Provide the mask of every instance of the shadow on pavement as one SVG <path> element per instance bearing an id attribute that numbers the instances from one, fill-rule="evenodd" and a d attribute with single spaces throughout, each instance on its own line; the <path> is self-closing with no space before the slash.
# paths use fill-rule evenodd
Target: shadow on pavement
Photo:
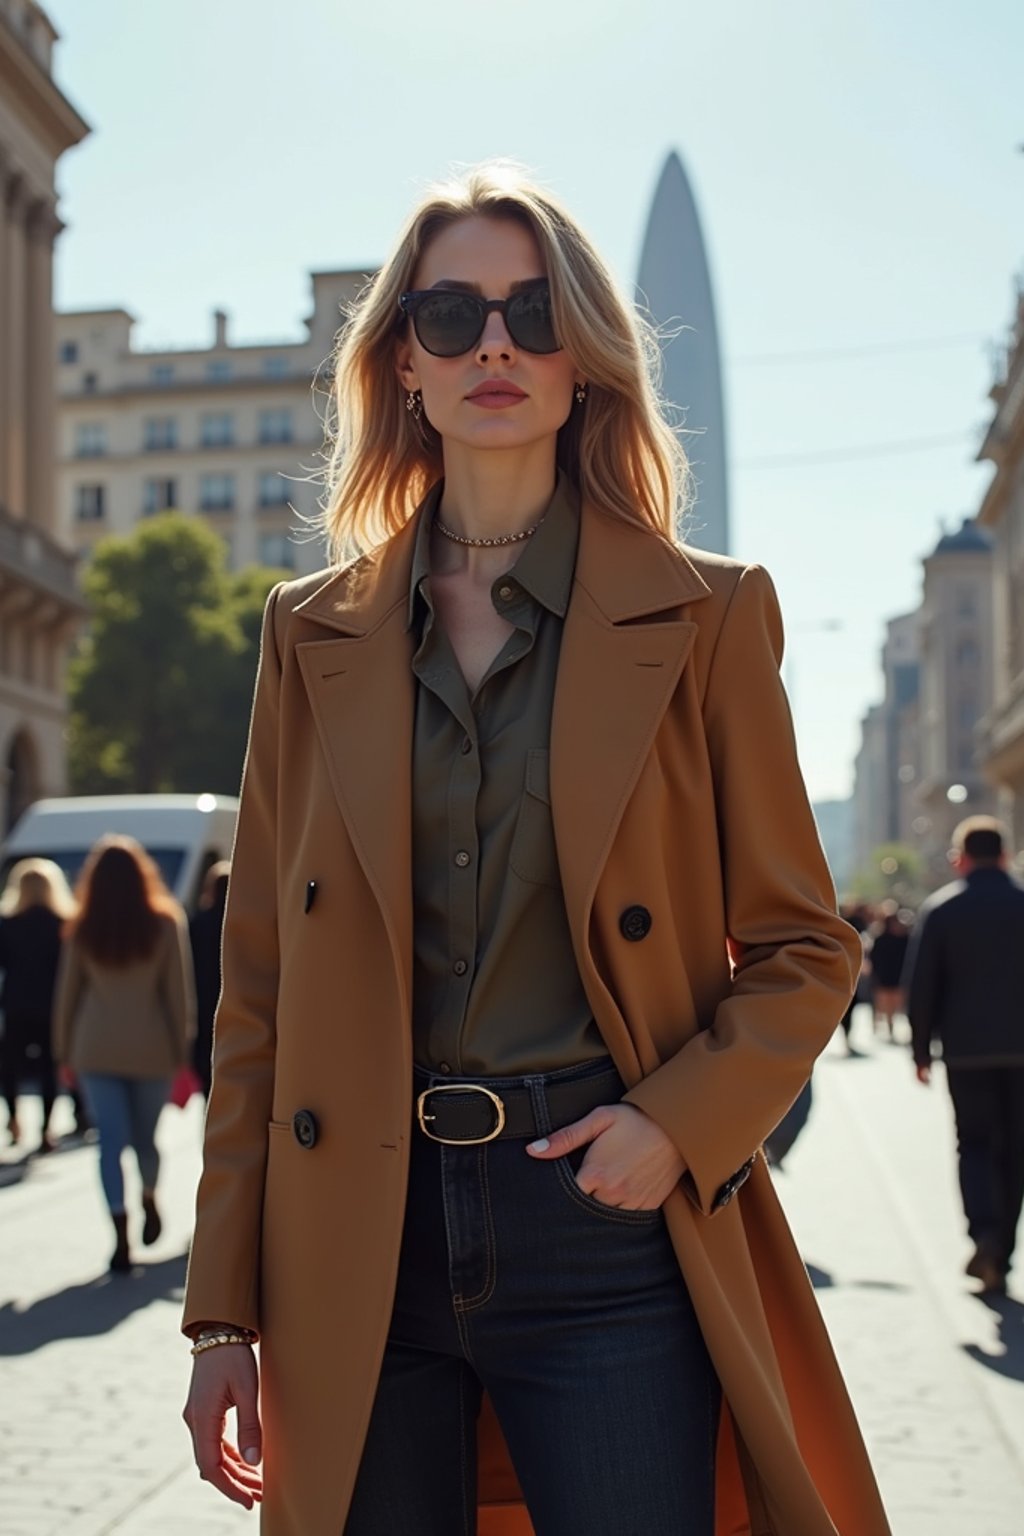
<path id="1" fill-rule="evenodd" d="M 1024 1304 L 1010 1297 L 991 1294 L 984 1294 L 978 1298 L 997 1316 L 998 1342 L 1002 1344 L 1004 1353 L 996 1355 L 981 1350 L 977 1345 L 969 1344 L 963 1346 L 965 1352 L 971 1359 L 1002 1376 L 1024 1382 Z"/>
<path id="2" fill-rule="evenodd" d="M 0 1357 L 27 1355 L 48 1344 L 63 1339 L 92 1337 L 108 1333 L 131 1314 L 160 1300 L 177 1300 L 184 1288 L 187 1256 L 185 1252 L 155 1264 L 137 1265 L 130 1274 L 113 1276 L 105 1273 L 93 1281 L 73 1286 L 44 1298 L 22 1311 L 10 1302 L 0 1308 Z"/>

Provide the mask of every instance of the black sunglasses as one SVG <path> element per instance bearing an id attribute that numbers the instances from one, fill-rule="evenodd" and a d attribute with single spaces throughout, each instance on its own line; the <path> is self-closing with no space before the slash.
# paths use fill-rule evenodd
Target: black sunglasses
<path id="1" fill-rule="evenodd" d="M 398 301 L 401 312 L 411 319 L 417 338 L 426 351 L 438 357 L 455 357 L 466 353 L 475 347 L 484 331 L 488 314 L 495 310 L 501 313 L 510 337 L 518 348 L 541 355 L 562 349 L 553 325 L 550 290 L 546 280 L 533 285 L 520 289 L 507 299 L 484 299 L 474 294 L 451 289 L 420 290 L 403 293 Z"/>

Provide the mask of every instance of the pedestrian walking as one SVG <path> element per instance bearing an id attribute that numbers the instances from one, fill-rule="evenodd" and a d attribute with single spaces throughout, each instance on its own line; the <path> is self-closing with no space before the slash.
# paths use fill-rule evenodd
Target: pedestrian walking
<path id="1" fill-rule="evenodd" d="M 150 1246 L 159 1237 L 162 1223 L 156 1199 L 160 1160 L 153 1135 L 175 1070 L 188 1062 L 194 1023 L 193 985 L 184 916 L 164 886 L 155 864 L 133 838 L 110 836 L 97 843 L 85 864 L 78 889 L 79 913 L 71 921 L 60 966 L 54 1012 L 54 1054 L 68 1076 L 80 1079 L 98 1131 L 101 1183 L 116 1235 L 110 1270 L 124 1273 L 132 1268 L 121 1156 L 129 1146 L 134 1151 L 142 1181 L 143 1243 Z"/>
<path id="2" fill-rule="evenodd" d="M 798 1093 L 847 1004 L 860 944 L 840 918 L 801 779 L 780 675 L 781 625 L 772 586 L 762 570 L 679 547 L 672 534 L 686 462 L 659 410 L 648 366 L 657 348 L 577 224 L 548 194 L 503 165 L 480 167 L 426 195 L 342 331 L 332 369 L 334 434 L 326 520 L 336 552 L 363 547 L 355 562 L 275 588 L 268 603 L 225 925 L 224 982 L 184 1322 L 196 1355 L 187 1415 L 201 1475 L 242 1505 L 262 1498 L 266 1536 L 484 1536 L 773 1531 L 779 1536 L 884 1536 L 888 1528 L 841 1376 L 758 1146 Z M 224 1436 L 228 1405 L 237 1405 L 238 1446 Z"/>
<path id="3" fill-rule="evenodd" d="M 3 1033 L 0 1042 L 0 1078 L 8 1112 L 8 1137 L 14 1146 L 23 1138 L 17 1100 L 29 1081 L 38 1089 L 42 1103 L 41 1153 L 51 1151 L 56 1144 L 51 1125 L 57 1094 L 56 1070 L 51 1049 L 51 1020 L 54 990 L 60 956 L 62 926 L 75 910 L 73 898 L 60 867 L 48 859 L 30 858 L 14 864 L 0 900 L 0 1006 L 3 1016 Z"/>
<path id="4" fill-rule="evenodd" d="M 886 1032 L 890 1041 L 895 1041 L 895 1018 L 904 1008 L 904 998 L 901 985 L 911 931 L 895 902 L 888 901 L 882 905 L 878 919 L 868 931 L 867 953 L 876 1033 Z"/>
<path id="5" fill-rule="evenodd" d="M 967 819 L 955 830 L 953 851 L 959 879 L 928 898 L 921 908 L 907 960 L 908 1009 L 917 1077 L 924 1085 L 930 1083 L 933 1042 L 940 1042 L 956 1124 L 960 1189 L 969 1235 L 975 1246 L 965 1270 L 989 1292 L 1005 1291 L 1024 1195 L 1024 892 L 1008 874 L 1005 832 L 995 819 L 980 816 Z"/>
<path id="6" fill-rule="evenodd" d="M 204 1098 L 210 1097 L 214 1017 L 221 986 L 221 950 L 222 932 L 230 869 L 230 861 L 219 861 L 212 865 L 205 876 L 197 911 L 188 925 L 195 983 L 196 1007 L 196 1032 L 193 1044 L 192 1061 Z"/>

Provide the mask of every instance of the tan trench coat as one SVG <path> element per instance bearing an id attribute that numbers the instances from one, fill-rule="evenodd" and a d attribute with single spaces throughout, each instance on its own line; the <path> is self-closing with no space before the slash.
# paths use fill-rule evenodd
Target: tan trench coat
<path id="1" fill-rule="evenodd" d="M 674 551 L 650 534 L 584 506 L 576 575 L 563 635 L 551 740 L 551 805 L 575 954 L 595 1017 L 622 1077 L 680 1147 L 690 1173 L 663 1208 L 725 1394 L 719 1445 L 717 1536 L 888 1536 L 888 1524 L 816 1302 L 760 1154 L 734 1200 L 735 1178 L 795 1096 L 844 1009 L 859 959 L 858 939 L 840 920 L 798 768 L 778 667 L 782 635 L 773 590 L 764 572 L 713 556 Z M 184 1323 L 221 1319 L 260 1330 L 266 1485 L 261 1527 L 267 1536 L 341 1536 L 371 1409 L 390 1316 L 402 1227 L 411 1119 L 411 979 L 410 766 L 413 708 L 407 604 L 413 525 L 347 569 L 285 584 L 268 604 L 226 923 L 223 995 L 216 1026 L 215 1072 Z M 496 1422 L 486 1409 L 481 1421 L 481 1536 L 529 1536 L 531 1530 Z M 654 925 L 643 943 L 624 942 L 618 918 L 634 902 L 650 909 Z M 301 1108 L 316 1115 L 316 1146 L 300 1146 L 291 1119 Z"/>

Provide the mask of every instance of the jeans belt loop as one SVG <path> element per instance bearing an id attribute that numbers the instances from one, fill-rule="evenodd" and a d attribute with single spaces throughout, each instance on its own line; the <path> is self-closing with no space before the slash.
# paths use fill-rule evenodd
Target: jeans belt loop
<path id="1" fill-rule="evenodd" d="M 417 1120 L 421 1129 L 429 1139 L 447 1145 L 472 1145 L 485 1143 L 497 1139 L 505 1125 L 505 1106 L 498 1094 L 480 1084 L 464 1083 L 432 1085 L 418 1095 L 416 1107 Z M 437 1117 L 427 1111 L 427 1103 L 432 1094 L 445 1092 L 480 1093 L 490 1100 L 496 1114 L 496 1123 L 488 1134 L 480 1137 L 448 1138 L 434 1134 L 425 1123 Z"/>

